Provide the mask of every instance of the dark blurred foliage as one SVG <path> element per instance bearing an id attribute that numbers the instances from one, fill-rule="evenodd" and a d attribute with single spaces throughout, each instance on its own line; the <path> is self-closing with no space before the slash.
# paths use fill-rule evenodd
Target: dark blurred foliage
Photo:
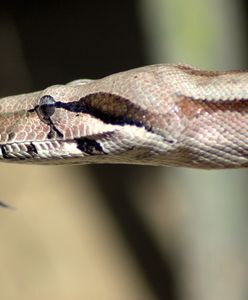
<path id="1" fill-rule="evenodd" d="M 13 1 L 5 4 L 5 7 L 15 20 L 23 44 L 25 56 L 33 81 L 33 87 L 36 89 L 43 88 L 52 83 L 67 82 L 76 78 L 98 78 L 112 73 L 130 68 L 139 66 L 145 63 L 142 39 L 142 34 L 140 26 L 136 13 L 136 1 L 52 1 L 48 2 L 44 1 L 40 2 L 28 1 L 23 2 L 17 1 Z"/>

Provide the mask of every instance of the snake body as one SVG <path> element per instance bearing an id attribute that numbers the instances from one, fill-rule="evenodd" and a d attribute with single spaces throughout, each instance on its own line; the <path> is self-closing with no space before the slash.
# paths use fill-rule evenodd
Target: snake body
<path id="1" fill-rule="evenodd" d="M 0 160 L 7 162 L 50 164 L 124 163 L 135 164 L 176 166 L 213 169 L 248 167 L 248 72 L 240 71 L 217 72 L 200 70 L 187 65 L 160 64 L 143 67 L 115 74 L 96 80 L 77 80 L 65 85 L 55 85 L 38 92 L 0 98 Z"/>

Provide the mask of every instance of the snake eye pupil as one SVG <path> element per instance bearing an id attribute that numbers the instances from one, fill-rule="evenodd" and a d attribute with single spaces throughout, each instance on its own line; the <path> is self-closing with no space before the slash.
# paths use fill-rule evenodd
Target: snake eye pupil
<path id="1" fill-rule="evenodd" d="M 41 96 L 38 108 L 38 111 L 41 116 L 46 119 L 51 117 L 54 114 L 55 110 L 55 101 L 53 97 L 48 95 L 46 95 L 42 97 Z"/>

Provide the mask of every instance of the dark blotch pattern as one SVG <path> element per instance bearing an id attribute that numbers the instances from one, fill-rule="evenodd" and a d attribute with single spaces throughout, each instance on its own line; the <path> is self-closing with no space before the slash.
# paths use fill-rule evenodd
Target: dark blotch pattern
<path id="1" fill-rule="evenodd" d="M 52 122 L 52 120 L 49 125 L 50 125 L 50 131 L 47 135 L 48 140 L 49 139 L 53 139 L 57 137 L 59 138 L 63 138 L 64 137 L 63 133 L 62 133 L 56 128 Z"/>
<path id="2" fill-rule="evenodd" d="M 104 152 L 100 144 L 96 141 L 92 139 L 86 138 L 77 138 L 79 139 L 74 139 L 77 144 L 77 148 L 83 152 L 88 154 L 91 155 L 104 154 Z"/>
<path id="3" fill-rule="evenodd" d="M 25 160 L 27 158 L 18 156 L 13 157 L 12 155 L 14 154 L 13 152 L 9 152 L 8 147 L 7 149 L 6 145 L 2 145 L 1 147 L 2 153 L 4 159 L 13 160 Z M 37 157 L 38 153 L 38 152 L 35 146 L 31 143 L 25 146 L 27 150 L 19 150 L 21 151 L 19 152 L 24 154 L 26 151 L 30 156 L 35 157 Z"/>
<path id="4" fill-rule="evenodd" d="M 147 119 L 147 116 L 149 116 L 148 112 L 139 106 L 134 104 L 129 100 L 114 94 L 100 92 L 96 93 L 90 94 L 82 98 L 77 101 L 66 103 L 60 102 L 56 102 L 56 108 L 62 108 L 72 112 L 81 113 L 86 113 L 91 115 L 101 120 L 106 124 L 121 125 L 134 125 L 138 127 L 144 126 L 147 130 L 152 130 Z"/>
<path id="5" fill-rule="evenodd" d="M 4 159 L 10 159 L 12 158 L 8 156 L 8 151 L 7 151 L 5 146 L 3 145 L 1 146 L 2 154 Z"/>
<path id="6" fill-rule="evenodd" d="M 12 140 L 15 136 L 15 134 L 16 133 L 12 132 L 10 134 L 9 132 L 8 140 Z"/>
<path id="7" fill-rule="evenodd" d="M 35 156 L 39 153 L 38 152 L 36 148 L 35 145 L 34 145 L 31 143 L 25 147 L 27 147 L 27 151 L 29 155 L 30 154 L 31 156 Z"/>

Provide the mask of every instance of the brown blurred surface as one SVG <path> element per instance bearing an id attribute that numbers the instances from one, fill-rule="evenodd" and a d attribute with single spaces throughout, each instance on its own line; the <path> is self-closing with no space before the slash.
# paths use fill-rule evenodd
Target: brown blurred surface
<path id="1" fill-rule="evenodd" d="M 104 208 L 99 200 L 99 196 L 85 170 L 84 176 L 80 175 L 77 168 L 19 166 L 2 164 L 0 169 L 1 199 L 16 207 L 16 210 L 6 209 L 0 209 L 0 238 L 1 242 L 0 253 L 0 299 L 30 299 L 34 300 L 47 299 L 66 299 L 70 300 L 79 299 L 140 299 L 144 300 L 152 298 L 139 276 L 135 265 L 113 223 L 111 216 Z"/>

